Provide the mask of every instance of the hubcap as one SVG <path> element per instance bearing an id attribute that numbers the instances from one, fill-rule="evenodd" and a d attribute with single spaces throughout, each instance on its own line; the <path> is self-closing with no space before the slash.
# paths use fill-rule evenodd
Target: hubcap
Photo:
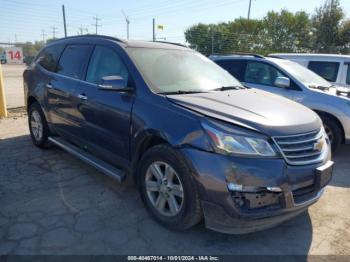
<path id="1" fill-rule="evenodd" d="M 328 126 L 324 126 L 325 130 L 326 133 L 328 137 L 331 144 L 332 144 L 334 137 L 334 135 L 332 131 Z"/>
<path id="2" fill-rule="evenodd" d="M 34 137 L 37 141 L 40 141 L 42 137 L 43 133 L 43 127 L 40 115 L 38 111 L 34 110 L 31 115 L 30 119 L 31 123 L 31 130 Z"/>
<path id="3" fill-rule="evenodd" d="M 147 195 L 154 208 L 160 213 L 166 216 L 176 216 L 180 211 L 183 205 L 184 198 L 183 187 L 179 177 L 175 170 L 168 164 L 164 162 L 159 161 L 151 164 L 148 169 L 145 178 L 145 182 Z"/>

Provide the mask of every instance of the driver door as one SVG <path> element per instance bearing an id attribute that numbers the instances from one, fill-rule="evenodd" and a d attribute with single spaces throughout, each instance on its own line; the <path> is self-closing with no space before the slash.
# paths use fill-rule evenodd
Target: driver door
<path id="1" fill-rule="evenodd" d="M 85 143 L 84 148 L 110 163 L 115 164 L 126 165 L 129 158 L 129 149 L 131 116 L 131 112 L 134 99 L 134 94 L 132 93 L 101 90 L 99 87 L 102 77 L 109 76 L 120 76 L 128 83 L 131 78 L 127 68 L 116 50 L 112 47 L 97 45 L 92 54 L 87 70 L 85 81 L 81 81 L 78 87 L 78 92 L 81 98 L 78 105 L 78 109 L 84 120 L 84 135 Z"/>

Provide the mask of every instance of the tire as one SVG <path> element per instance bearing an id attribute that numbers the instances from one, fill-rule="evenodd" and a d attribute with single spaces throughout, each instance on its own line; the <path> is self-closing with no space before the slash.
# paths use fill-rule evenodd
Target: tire
<path id="1" fill-rule="evenodd" d="M 141 196 L 144 203 L 147 209 L 155 219 L 158 222 L 162 225 L 175 230 L 186 230 L 198 223 L 202 220 L 202 211 L 200 203 L 200 199 L 191 177 L 191 169 L 181 154 L 176 151 L 169 146 L 165 145 L 158 145 L 148 150 L 142 158 L 138 166 L 138 183 Z M 168 195 L 163 202 L 161 201 L 157 204 L 165 202 L 164 207 L 162 211 L 155 206 L 159 197 L 164 194 L 160 190 L 165 185 L 174 188 L 169 191 L 165 190 Z M 157 165 L 161 171 L 169 170 L 166 176 L 164 171 L 164 176 L 169 178 L 168 183 L 159 184 L 159 180 L 155 179 L 155 169 Z M 148 191 L 146 185 L 150 185 L 158 184 L 158 191 Z M 174 212 L 174 198 L 176 201 L 178 209 Z"/>
<path id="2" fill-rule="evenodd" d="M 33 144 L 40 148 L 47 148 L 51 145 L 50 144 L 48 140 L 49 134 L 50 134 L 47 122 L 44 114 L 42 110 L 40 105 L 36 102 L 32 104 L 31 104 L 28 111 L 28 120 L 30 133 Z"/>
<path id="3" fill-rule="evenodd" d="M 335 152 L 339 147 L 342 142 L 342 132 L 341 128 L 337 122 L 332 118 L 326 115 L 322 116 L 321 117 L 322 121 L 327 134 L 328 135 L 331 142 L 332 152 Z"/>

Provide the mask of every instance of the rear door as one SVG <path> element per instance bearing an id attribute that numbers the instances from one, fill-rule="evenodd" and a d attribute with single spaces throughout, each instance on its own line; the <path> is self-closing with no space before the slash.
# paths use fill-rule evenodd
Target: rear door
<path id="1" fill-rule="evenodd" d="M 84 148 L 103 159 L 113 164 L 120 163 L 127 165 L 127 160 L 129 156 L 130 127 L 131 121 L 131 112 L 135 94 L 112 91 L 100 90 L 99 87 L 102 77 L 109 76 L 120 76 L 124 78 L 130 87 L 134 87 L 131 76 L 120 55 L 120 51 L 117 47 L 97 45 L 93 51 L 87 71 L 85 81 L 80 83 L 78 88 L 79 92 L 84 98 L 78 102 L 77 110 L 83 119 L 84 125 L 84 138 L 86 139 Z"/>
<path id="2" fill-rule="evenodd" d="M 92 49 L 91 45 L 72 44 L 67 45 L 61 56 L 57 66 L 55 76 L 47 86 L 48 88 L 48 101 L 50 118 L 55 129 L 59 134 L 69 139 L 75 140 L 80 137 L 81 127 L 81 123 L 79 115 L 76 105 L 79 100 L 78 98 L 77 87 L 84 75 L 90 54 Z"/>

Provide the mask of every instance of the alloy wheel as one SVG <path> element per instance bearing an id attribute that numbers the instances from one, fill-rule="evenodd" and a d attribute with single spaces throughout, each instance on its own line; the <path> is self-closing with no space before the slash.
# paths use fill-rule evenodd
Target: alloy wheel
<path id="1" fill-rule="evenodd" d="M 184 196 L 183 187 L 180 179 L 176 171 L 168 164 L 164 162 L 158 161 L 154 162 L 148 167 L 145 178 L 145 184 L 147 195 L 154 208 L 161 214 L 165 216 L 176 216 L 180 211 L 183 205 L 184 201 Z"/>
<path id="2" fill-rule="evenodd" d="M 43 135 L 43 126 L 41 117 L 38 111 L 34 110 L 32 113 L 30 118 L 31 128 L 32 133 L 35 139 L 35 140 L 39 141 L 42 139 Z"/>
<path id="3" fill-rule="evenodd" d="M 333 131 L 327 126 L 325 124 L 324 129 L 325 127 L 325 131 L 328 137 L 331 144 L 333 143 L 334 137 Z"/>

